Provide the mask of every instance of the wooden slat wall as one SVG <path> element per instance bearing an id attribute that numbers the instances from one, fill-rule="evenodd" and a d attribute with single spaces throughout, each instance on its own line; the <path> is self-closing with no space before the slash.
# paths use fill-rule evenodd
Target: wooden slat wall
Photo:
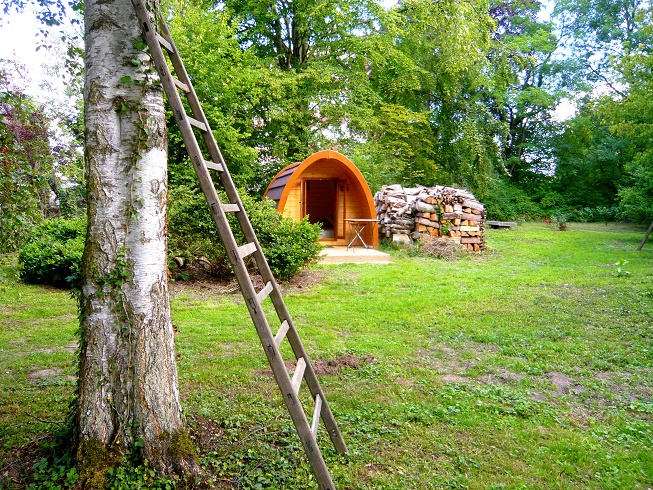
<path id="1" fill-rule="evenodd" d="M 338 221 L 336 225 L 336 238 L 344 240 L 346 237 L 346 228 L 344 222 L 345 214 L 345 205 L 347 197 L 346 187 L 348 182 L 345 180 L 339 180 L 337 192 L 338 200 L 337 210 L 338 214 Z"/>
<path id="2" fill-rule="evenodd" d="M 298 181 L 292 189 L 287 199 L 285 207 L 283 211 L 283 216 L 289 218 L 300 221 L 302 217 L 301 212 L 302 207 L 301 204 L 301 181 Z"/>

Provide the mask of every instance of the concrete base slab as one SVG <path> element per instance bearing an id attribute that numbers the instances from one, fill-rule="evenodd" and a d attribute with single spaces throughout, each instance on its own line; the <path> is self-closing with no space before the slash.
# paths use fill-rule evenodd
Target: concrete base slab
<path id="1" fill-rule="evenodd" d="M 352 247 L 348 248 L 343 246 L 333 246 L 325 248 L 322 252 L 319 264 L 347 263 L 367 263 L 386 264 L 390 262 L 390 255 L 374 249 L 366 249 L 363 247 Z"/>

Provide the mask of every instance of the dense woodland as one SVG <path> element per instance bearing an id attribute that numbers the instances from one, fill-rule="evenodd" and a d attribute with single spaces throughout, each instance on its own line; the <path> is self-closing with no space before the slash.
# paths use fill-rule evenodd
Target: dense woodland
<path id="1" fill-rule="evenodd" d="M 385 184 L 453 185 L 466 188 L 488 207 L 488 219 L 553 216 L 570 220 L 592 221 L 623 220 L 648 224 L 653 218 L 653 18 L 653 7 L 645 0 L 558 0 L 554 6 L 534 0 L 485 1 L 411 0 L 390 5 L 372 0 L 231 1 L 165 0 L 162 6 L 225 157 L 239 186 L 258 198 L 278 170 L 321 149 L 334 148 L 350 157 L 365 175 L 373 192 Z M 25 94 L 18 61 L 4 61 L 0 73 L 0 137 L 2 141 L 2 168 L 0 172 L 0 251 L 8 251 L 19 247 L 30 227 L 46 217 L 78 215 L 84 207 L 83 194 L 81 63 L 79 41 L 67 36 L 59 46 L 58 26 L 76 20 L 84 5 L 76 4 L 68 19 L 61 17 L 60 2 L 42 2 L 44 43 L 58 49 L 61 75 L 69 78 L 69 102 L 57 105 L 38 103 Z M 169 117 L 169 174 L 175 207 L 174 189 L 193 190 L 196 185 L 179 134 Z M 563 121 L 556 109 L 566 98 L 575 106 L 575 113 Z M 2 18 L 6 21 L 24 2 L 5 2 Z"/>

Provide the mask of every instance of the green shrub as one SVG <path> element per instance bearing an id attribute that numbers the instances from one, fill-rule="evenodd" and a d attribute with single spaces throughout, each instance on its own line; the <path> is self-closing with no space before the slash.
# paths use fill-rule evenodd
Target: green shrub
<path id="1" fill-rule="evenodd" d="M 607 222 L 622 221 L 622 214 L 618 206 L 613 206 L 609 207 L 605 206 L 598 206 L 593 208 L 587 207 L 580 209 L 573 209 L 566 211 L 569 221 L 574 222 Z"/>
<path id="2" fill-rule="evenodd" d="M 299 272 L 308 265 L 316 261 L 322 248 L 318 240 L 321 233 L 321 224 L 310 224 L 306 216 L 302 221 L 298 222 L 283 217 L 273 231 L 269 241 L 262 244 L 267 261 L 273 274 L 282 279 L 290 278 Z"/>
<path id="3" fill-rule="evenodd" d="M 535 203 L 526 191 L 516 186 L 497 179 L 484 202 L 487 212 L 487 219 L 491 220 L 506 221 L 512 221 L 524 216 L 541 216 L 543 213 L 539 205 Z"/>
<path id="4" fill-rule="evenodd" d="M 56 219 L 44 221 L 30 232 L 27 243 L 20 251 L 19 260 L 22 264 L 21 279 L 28 283 L 41 284 L 47 284 L 57 286 L 65 286 L 73 284 L 80 276 L 86 229 L 86 220 L 82 218 L 75 219 Z"/>
<path id="5" fill-rule="evenodd" d="M 206 272 L 219 277 L 232 275 L 230 263 L 202 193 L 185 186 L 179 186 L 171 191 L 169 203 L 169 266 L 180 277 L 185 278 L 191 270 L 201 268 Z M 273 207 L 272 200 L 261 201 L 241 192 L 241 199 L 272 271 L 277 278 L 286 279 L 296 274 L 304 267 L 317 260 L 321 247 L 318 241 L 321 231 L 319 224 L 311 224 L 306 220 L 299 222 L 285 218 Z M 234 213 L 227 213 L 237 244 L 244 244 L 245 240 Z M 221 202 L 228 202 L 225 197 L 221 196 Z M 180 259 L 183 267 L 176 261 Z"/>

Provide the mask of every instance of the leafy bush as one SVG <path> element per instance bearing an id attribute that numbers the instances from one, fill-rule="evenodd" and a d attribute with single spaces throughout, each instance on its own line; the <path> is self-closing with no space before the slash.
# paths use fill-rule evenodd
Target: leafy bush
<path id="1" fill-rule="evenodd" d="M 75 219 L 60 219 L 46 220 L 31 231 L 26 244 L 20 251 L 19 260 L 22 264 L 21 279 L 28 283 L 64 286 L 73 284 L 80 276 L 86 229 L 86 221 L 82 218 Z"/>
<path id="2" fill-rule="evenodd" d="M 180 277 L 185 278 L 188 267 L 202 268 L 208 273 L 218 276 L 232 275 L 230 263 L 202 193 L 185 186 L 180 186 L 171 191 L 169 206 L 169 265 Z M 272 201 L 261 201 L 251 197 L 245 193 L 241 193 L 241 199 L 272 271 L 274 275 L 282 279 L 292 277 L 304 267 L 317 260 L 321 247 L 318 241 L 321 231 L 319 224 L 311 224 L 306 220 L 299 222 L 284 218 L 272 207 Z M 241 244 L 245 244 L 245 239 L 234 214 L 229 212 L 228 217 L 237 242 Z M 221 202 L 229 202 L 222 195 Z"/>
<path id="3" fill-rule="evenodd" d="M 282 279 L 286 279 L 295 275 L 303 268 L 309 264 L 316 261 L 322 248 L 318 240 L 321 233 L 321 224 L 310 224 L 306 216 L 300 223 L 290 219 L 282 218 L 271 234 L 270 240 L 262 244 L 268 263 L 273 274 Z"/>
<path id="4" fill-rule="evenodd" d="M 180 269 L 175 259 L 181 258 L 184 265 L 202 266 L 214 276 L 227 276 L 232 274 L 230 263 L 202 193 L 181 185 L 171 192 L 169 211 L 169 266 L 183 277 L 186 271 Z M 47 220 L 33 229 L 19 255 L 19 260 L 22 264 L 21 278 L 28 283 L 62 286 L 70 285 L 80 277 L 86 227 L 85 218 Z M 242 193 L 241 198 L 274 275 L 282 279 L 292 277 L 304 267 L 317 260 L 322 246 L 317 242 L 321 232 L 319 224 L 314 225 L 305 220 L 298 222 L 284 218 L 272 206 L 272 201 L 261 201 Z M 238 244 L 245 244 L 245 238 L 232 212 L 228 216 Z"/>
<path id="5" fill-rule="evenodd" d="M 573 209 L 566 211 L 569 221 L 576 222 L 613 222 L 622 220 L 622 213 L 618 206 L 605 207 L 603 206 L 599 206 L 593 208 L 587 207 L 580 209 Z"/>
<path id="6" fill-rule="evenodd" d="M 497 179 L 492 189 L 484 201 L 487 212 L 487 219 L 491 220 L 506 221 L 513 221 L 524 215 L 535 216 L 540 216 L 543 214 L 539 205 L 533 201 L 527 192 L 516 186 Z"/>

